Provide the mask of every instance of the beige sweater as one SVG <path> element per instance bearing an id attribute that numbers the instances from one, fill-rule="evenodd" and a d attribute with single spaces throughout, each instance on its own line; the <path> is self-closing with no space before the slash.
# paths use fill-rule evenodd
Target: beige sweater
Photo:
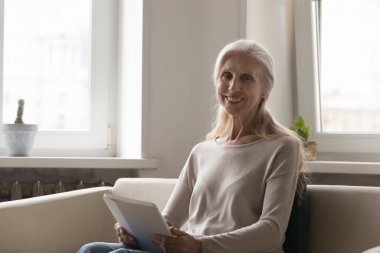
<path id="1" fill-rule="evenodd" d="M 206 141 L 199 144 L 194 147 L 181 173 L 177 184 L 163 213 L 167 221 L 179 228 L 187 222 L 188 232 L 201 240 L 203 253 L 283 253 L 282 247 L 294 197 L 298 171 L 298 145 L 292 137 L 282 137 L 276 140 L 261 140 L 248 144 L 223 146 L 213 141 Z"/>

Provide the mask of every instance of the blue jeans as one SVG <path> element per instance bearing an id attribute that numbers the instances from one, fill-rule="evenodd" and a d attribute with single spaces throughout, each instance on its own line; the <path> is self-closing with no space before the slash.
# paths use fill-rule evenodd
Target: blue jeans
<path id="1" fill-rule="evenodd" d="M 92 243 L 86 244 L 79 249 L 77 253 L 149 253 L 149 252 L 130 248 L 124 244 L 120 243 L 116 243 L 98 242 L 94 242 Z"/>

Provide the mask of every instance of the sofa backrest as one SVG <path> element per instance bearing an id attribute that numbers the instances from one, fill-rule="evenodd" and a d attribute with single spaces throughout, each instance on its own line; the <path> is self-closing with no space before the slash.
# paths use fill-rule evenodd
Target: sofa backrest
<path id="1" fill-rule="evenodd" d="M 360 253 L 367 249 L 380 245 L 380 187 L 350 186 L 312 185 L 308 187 L 309 196 L 310 214 L 309 253 Z"/>
<path id="2" fill-rule="evenodd" d="M 380 245 L 380 187 L 346 186 L 308 185 L 309 213 L 310 211 L 309 249 L 308 253 L 359 253 L 367 249 Z M 113 189 L 113 192 L 122 196 L 129 197 L 152 202 L 156 204 L 161 211 L 163 209 L 177 181 L 176 179 L 128 178 L 118 179 Z"/>

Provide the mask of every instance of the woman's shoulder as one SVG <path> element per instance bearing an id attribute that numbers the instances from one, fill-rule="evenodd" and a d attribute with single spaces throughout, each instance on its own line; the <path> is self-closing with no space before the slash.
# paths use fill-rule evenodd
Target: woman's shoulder
<path id="1" fill-rule="evenodd" d="M 295 151 L 299 149 L 299 140 L 294 136 L 288 135 L 284 135 L 286 136 L 281 136 L 272 138 L 270 139 L 265 139 L 267 140 L 263 143 L 267 143 L 267 145 L 271 146 L 275 149 L 282 149 L 290 151 L 292 150 Z"/>
<path id="2" fill-rule="evenodd" d="M 275 139 L 277 142 L 285 146 L 298 146 L 299 140 L 294 136 L 288 135 L 284 135 L 286 136 L 282 136 Z"/>
<path id="3" fill-rule="evenodd" d="M 212 145 L 212 141 L 210 141 L 206 140 L 198 143 L 193 146 L 188 157 L 188 162 L 194 162 L 201 158 L 201 157 L 206 156 L 211 153 L 212 153 L 212 148 L 210 148 Z"/>
<path id="4" fill-rule="evenodd" d="M 202 151 L 206 149 L 209 149 L 215 146 L 215 140 L 205 140 L 203 141 L 198 143 L 194 145 L 191 152 L 194 153 L 194 152 L 198 152 L 202 150 Z"/>

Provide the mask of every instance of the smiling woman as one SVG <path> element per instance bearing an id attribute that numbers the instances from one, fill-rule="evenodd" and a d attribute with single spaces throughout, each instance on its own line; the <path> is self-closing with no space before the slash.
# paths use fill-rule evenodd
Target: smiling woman
<path id="1" fill-rule="evenodd" d="M 271 55 L 260 45 L 254 41 L 240 40 L 229 44 L 222 50 L 217 59 L 214 74 L 215 89 L 219 100 L 220 114 L 217 118 L 217 124 L 214 130 L 208 135 L 208 139 L 194 146 L 185 164 L 172 194 L 162 214 L 170 229 L 171 235 L 163 235 L 157 234 L 152 237 L 153 242 L 162 248 L 162 252 L 189 253 L 221 253 L 238 252 L 242 253 L 263 252 L 284 253 L 283 244 L 291 210 L 295 195 L 303 192 L 304 184 L 300 172 L 304 166 L 303 146 L 301 141 L 289 130 L 276 122 L 264 106 L 273 85 L 273 67 Z M 115 228 L 120 244 L 97 242 L 84 245 L 77 253 L 91 253 L 141 252 L 131 231 L 116 224 Z M 186 224 L 187 230 L 180 230 Z"/>

